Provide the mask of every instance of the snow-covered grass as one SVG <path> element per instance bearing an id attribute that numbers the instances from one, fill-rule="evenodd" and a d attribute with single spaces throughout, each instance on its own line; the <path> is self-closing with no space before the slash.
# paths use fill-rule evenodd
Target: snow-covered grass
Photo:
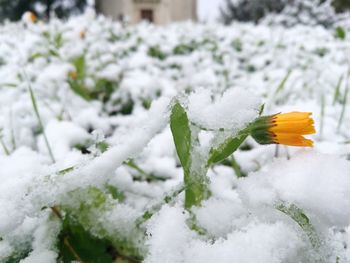
<path id="1" fill-rule="evenodd" d="M 273 263 L 350 262 L 350 147 L 350 110 L 348 103 L 349 61 L 350 41 L 337 37 L 336 32 L 319 27 L 297 26 L 289 29 L 237 23 L 229 27 L 187 23 L 171 25 L 163 28 L 145 24 L 126 28 L 105 18 L 87 14 L 64 21 L 54 20 L 49 23 L 25 21 L 0 25 L 0 110 L 1 146 L 0 165 L 0 262 L 118 262 L 176 263 L 249 262 Z M 250 137 L 242 137 L 240 132 L 259 116 L 264 103 L 264 115 L 290 111 L 313 112 L 317 134 L 310 137 L 316 142 L 312 150 L 278 145 L 259 145 Z M 222 146 L 231 138 L 239 149 L 228 149 Z"/>

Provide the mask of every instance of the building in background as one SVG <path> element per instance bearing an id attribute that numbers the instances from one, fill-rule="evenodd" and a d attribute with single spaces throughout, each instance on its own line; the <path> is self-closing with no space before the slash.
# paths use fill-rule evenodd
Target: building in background
<path id="1" fill-rule="evenodd" d="M 131 24 L 135 24 L 144 20 L 160 25 L 164 25 L 173 22 L 189 20 L 197 21 L 197 0 L 96 0 L 96 7 L 97 11 L 107 16 L 120 20 L 130 22 Z"/>

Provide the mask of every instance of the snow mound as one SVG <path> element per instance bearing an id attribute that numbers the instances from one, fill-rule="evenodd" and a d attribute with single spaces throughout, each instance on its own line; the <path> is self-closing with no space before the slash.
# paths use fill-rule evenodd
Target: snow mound
<path id="1" fill-rule="evenodd" d="M 217 96 L 217 98 L 213 99 L 213 94 L 210 90 L 201 88 L 189 95 L 188 101 L 189 118 L 195 123 L 204 128 L 216 130 L 223 129 L 236 131 L 242 128 L 251 121 L 256 118 L 260 104 L 260 99 L 251 93 L 242 89 L 235 88 L 229 89 L 222 94 L 222 96 Z"/>

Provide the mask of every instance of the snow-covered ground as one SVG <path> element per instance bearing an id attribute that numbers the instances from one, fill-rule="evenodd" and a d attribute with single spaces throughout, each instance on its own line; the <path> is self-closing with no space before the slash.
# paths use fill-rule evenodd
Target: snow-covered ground
<path id="1" fill-rule="evenodd" d="M 0 27 L 0 126 L 1 130 L 0 181 L 0 262 L 69 262 L 69 258 L 84 262 L 123 262 L 171 263 L 254 262 L 266 263 L 325 262 L 350 262 L 350 151 L 350 109 L 347 105 L 350 57 L 350 37 L 338 38 L 334 31 L 318 27 L 297 26 L 289 29 L 236 23 L 228 27 L 187 23 L 160 27 L 144 24 L 126 28 L 105 18 L 88 14 L 65 21 L 8 23 Z M 193 148 L 197 155 L 191 168 L 202 172 L 202 157 L 215 142 L 211 136 L 225 130 L 223 136 L 235 135 L 258 116 L 261 104 L 265 104 L 264 115 L 290 111 L 308 111 L 313 113 L 317 134 L 310 137 L 316 142 L 313 149 L 258 144 L 250 138 L 225 162 L 210 167 L 207 173 L 201 174 L 211 193 L 197 206 L 184 208 L 183 174 L 169 125 L 169 116 L 175 100 L 182 101 L 190 120 L 198 126 L 191 131 L 199 136 Z"/>

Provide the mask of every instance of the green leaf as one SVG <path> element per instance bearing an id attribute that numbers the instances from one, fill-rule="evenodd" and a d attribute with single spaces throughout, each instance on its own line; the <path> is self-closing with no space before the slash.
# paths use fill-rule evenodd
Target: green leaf
<path id="1" fill-rule="evenodd" d="M 209 157 L 207 165 L 209 166 L 215 163 L 221 162 L 222 161 L 228 157 L 234 152 L 235 152 L 248 136 L 248 135 L 249 134 L 244 131 L 243 131 L 234 137 L 231 137 L 225 140 L 225 142 L 220 145 L 216 148 L 212 148 L 210 151 Z"/>
<path id="2" fill-rule="evenodd" d="M 280 203 L 276 205 L 276 209 L 287 215 L 297 223 L 308 237 L 310 241 L 310 242 L 314 249 L 319 249 L 321 245 L 321 241 L 317 234 L 316 230 L 302 209 L 296 206 L 295 204 L 287 205 L 284 203 Z"/>
<path id="3" fill-rule="evenodd" d="M 243 48 L 243 45 L 241 39 L 237 38 L 233 40 L 231 44 L 231 45 L 237 52 L 241 52 Z"/>
<path id="4" fill-rule="evenodd" d="M 198 167 L 195 169 L 191 169 L 192 161 L 191 155 L 192 156 L 200 153 L 192 152 L 192 136 L 191 132 L 190 125 L 186 112 L 178 101 L 173 107 L 170 119 L 170 125 L 177 153 L 181 163 L 184 170 L 184 180 L 186 189 L 185 192 L 185 208 L 189 209 L 193 206 L 197 206 L 201 204 L 201 202 L 210 196 L 210 192 L 208 186 L 208 180 L 206 176 L 207 171 L 206 167 Z M 194 141 L 197 139 L 193 139 Z"/>
<path id="5" fill-rule="evenodd" d="M 344 40 L 346 37 L 346 33 L 343 27 L 339 26 L 336 28 L 335 37 L 342 40 Z"/>
<path id="6" fill-rule="evenodd" d="M 100 190 L 100 189 L 94 187 L 90 187 L 87 189 L 87 193 L 86 193 L 89 199 L 92 200 L 89 204 L 82 204 L 81 208 L 84 207 L 84 208 L 89 207 L 96 208 L 103 207 L 105 204 L 107 199 L 105 193 Z"/>
<path id="7" fill-rule="evenodd" d="M 84 82 L 85 77 L 86 73 L 86 63 L 84 55 L 82 55 L 72 60 L 72 62 L 75 67 L 76 72 L 77 74 L 76 79 L 73 80 L 69 80 L 69 84 L 72 90 L 77 94 L 86 100 L 91 100 L 91 91 L 85 87 Z"/>
<path id="8" fill-rule="evenodd" d="M 106 187 L 109 193 L 112 195 L 113 199 L 118 200 L 120 202 L 124 201 L 125 200 L 125 196 L 124 193 L 114 186 L 110 185 L 106 185 L 108 186 Z"/>
<path id="9" fill-rule="evenodd" d="M 75 168 L 76 167 L 72 166 L 61 170 L 56 173 L 59 175 L 64 175 L 74 170 Z"/>
<path id="10" fill-rule="evenodd" d="M 54 41 L 55 48 L 59 49 L 60 48 L 63 46 L 63 38 L 62 33 L 59 33 L 55 35 L 54 38 L 53 43 Z"/>
<path id="11" fill-rule="evenodd" d="M 153 100 L 149 99 L 145 98 L 144 100 L 143 98 L 142 105 L 145 109 L 149 109 L 151 107 L 152 101 Z"/>
<path id="12" fill-rule="evenodd" d="M 192 147 L 191 142 L 191 133 L 189 121 L 186 112 L 178 101 L 173 107 L 170 119 L 170 125 L 175 145 L 178 156 L 180 160 L 182 166 L 186 173 L 188 173 L 190 169 L 191 161 L 191 151 Z"/>
<path id="13" fill-rule="evenodd" d="M 185 55 L 189 54 L 195 50 L 195 46 L 193 45 L 196 43 L 193 43 L 189 44 L 180 44 L 176 46 L 173 50 L 173 53 L 176 55 Z"/>
<path id="14" fill-rule="evenodd" d="M 95 86 L 93 90 L 90 95 L 93 99 L 99 99 L 105 102 L 109 101 L 110 98 L 113 92 L 118 88 L 118 84 L 117 82 L 113 82 L 106 79 L 97 79 L 96 82 Z"/>
<path id="15" fill-rule="evenodd" d="M 260 107 L 259 112 L 258 116 L 259 114 L 259 118 L 263 113 L 265 109 L 265 104 L 262 104 Z"/>
<path id="16" fill-rule="evenodd" d="M 75 67 L 77 74 L 77 79 L 81 79 L 85 77 L 86 69 L 86 63 L 84 55 L 82 55 L 80 56 L 75 58 L 72 62 Z"/>
<path id="17" fill-rule="evenodd" d="M 104 153 L 109 147 L 108 143 L 104 142 L 106 141 L 102 141 L 97 143 L 96 144 L 97 149 L 101 151 L 101 153 Z"/>
<path id="18" fill-rule="evenodd" d="M 84 86 L 81 82 L 82 81 L 74 80 L 70 80 L 69 83 L 70 86 L 73 91 L 77 94 L 83 98 L 88 101 L 91 100 L 90 91 L 85 87 Z"/>
<path id="19" fill-rule="evenodd" d="M 37 52 L 33 54 L 29 57 L 28 61 L 31 62 L 32 62 L 37 58 L 43 57 L 43 54 L 42 54 L 38 52 Z"/>
<path id="20" fill-rule="evenodd" d="M 329 54 L 329 49 L 324 47 L 319 47 L 321 48 L 316 48 L 313 53 L 314 53 L 319 56 L 322 57 L 324 57 L 328 52 Z"/>
<path id="21" fill-rule="evenodd" d="M 119 199 L 124 199 L 122 192 L 118 193 L 116 188 L 106 186 L 106 189 L 102 190 L 95 187 L 90 187 L 83 189 L 78 189 L 69 193 L 70 203 L 63 204 L 60 209 L 64 211 L 66 224 L 68 224 L 68 229 L 64 224 L 62 233 L 60 236 L 60 244 L 66 246 L 66 251 L 70 257 L 74 257 L 74 253 L 64 243 L 64 238 L 67 237 L 72 246 L 83 262 L 101 262 L 99 261 L 94 261 L 94 258 L 107 260 L 102 262 L 111 262 L 105 257 L 110 255 L 114 258 L 117 256 L 123 258 L 135 258 L 134 262 L 141 262 L 142 252 L 133 240 L 134 236 L 127 237 L 123 236 L 116 232 L 111 230 L 104 225 L 104 221 L 101 217 L 110 211 L 114 205 L 118 205 L 114 198 Z M 94 245 L 102 247 L 96 253 L 92 252 L 86 252 L 87 248 L 93 249 Z M 133 235 L 143 236 L 143 232 L 137 233 L 133 231 Z M 103 247 L 104 243 L 107 247 L 108 251 L 104 251 Z M 82 240 L 81 236 L 85 237 L 86 241 Z M 62 262 L 72 262 L 67 260 Z M 84 254 L 86 253 L 94 253 L 92 254 Z M 78 243 L 76 246 L 74 242 Z M 77 234 L 76 227 L 78 228 Z"/>
<path id="22" fill-rule="evenodd" d="M 97 238 L 93 236 L 80 225 L 72 218 L 68 215 L 64 220 L 63 225 L 63 229 L 59 237 L 59 242 L 60 260 L 65 263 L 76 261 L 94 263 L 106 263 L 113 262 L 112 257 L 109 253 L 109 249 L 112 245 L 106 240 Z"/>
<path id="23" fill-rule="evenodd" d="M 148 49 L 148 55 L 152 57 L 157 58 L 160 60 L 164 60 L 166 58 L 166 54 L 161 50 L 159 46 L 153 46 Z"/>

